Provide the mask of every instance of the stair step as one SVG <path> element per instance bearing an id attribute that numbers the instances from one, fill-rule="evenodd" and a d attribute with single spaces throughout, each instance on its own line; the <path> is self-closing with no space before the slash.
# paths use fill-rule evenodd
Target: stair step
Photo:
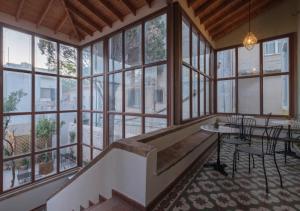
<path id="1" fill-rule="evenodd" d="M 89 208 L 85 209 L 85 211 L 141 211 L 136 208 L 132 206 L 128 203 L 118 197 L 113 196 L 113 197 L 109 199 L 104 202 L 100 203 L 100 202 L 97 204 Z"/>

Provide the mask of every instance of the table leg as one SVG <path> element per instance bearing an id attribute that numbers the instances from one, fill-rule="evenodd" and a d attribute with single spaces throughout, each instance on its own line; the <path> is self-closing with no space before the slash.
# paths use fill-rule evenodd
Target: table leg
<path id="1" fill-rule="evenodd" d="M 203 166 L 206 167 L 212 167 L 217 171 L 218 171 L 222 174 L 226 176 L 228 175 L 226 171 L 225 172 L 225 167 L 227 167 L 227 165 L 225 164 L 221 164 L 220 157 L 221 140 L 221 135 L 222 134 L 218 133 L 217 146 L 217 161 L 214 163 L 208 163 Z"/>

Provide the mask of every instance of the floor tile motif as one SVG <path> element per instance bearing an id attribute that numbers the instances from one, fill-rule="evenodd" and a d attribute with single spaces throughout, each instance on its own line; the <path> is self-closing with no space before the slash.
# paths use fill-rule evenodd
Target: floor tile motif
<path id="1" fill-rule="evenodd" d="M 265 183 L 261 157 L 255 157 L 255 168 L 251 165 L 251 173 L 248 172 L 248 156 L 241 154 L 237 166 L 237 172 L 233 180 L 231 176 L 232 168 L 232 160 L 233 152 L 231 147 L 224 144 L 221 151 L 221 161 L 227 164 L 226 172 L 230 175 L 226 177 L 222 175 L 210 168 L 201 168 L 201 162 L 195 164 L 164 198 L 160 202 L 153 211 L 196 211 L 200 210 L 215 211 L 282 211 L 300 211 L 300 160 L 288 157 L 288 162 L 285 166 L 283 155 L 277 155 L 278 164 L 282 175 L 284 188 L 280 188 L 280 180 L 272 157 L 268 157 L 266 161 L 269 189 L 269 195 L 265 191 Z M 216 154 L 209 158 L 211 162 L 216 160 Z"/>

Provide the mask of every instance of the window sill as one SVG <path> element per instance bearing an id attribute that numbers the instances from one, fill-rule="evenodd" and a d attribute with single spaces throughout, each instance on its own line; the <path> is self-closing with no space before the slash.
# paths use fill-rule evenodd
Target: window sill
<path id="1" fill-rule="evenodd" d="M 39 180 L 33 183 L 32 183 L 19 187 L 3 192 L 0 196 L 0 202 L 4 200 L 8 199 L 17 195 L 31 190 L 47 184 L 55 181 L 64 177 L 69 177 L 77 172 L 80 168 L 81 167 L 76 167 L 72 169 L 71 169 L 56 175 L 50 176 L 50 177 Z"/>

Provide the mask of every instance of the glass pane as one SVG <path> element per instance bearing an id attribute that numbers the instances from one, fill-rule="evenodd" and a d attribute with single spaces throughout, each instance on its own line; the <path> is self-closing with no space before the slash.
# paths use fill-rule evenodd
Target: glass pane
<path id="1" fill-rule="evenodd" d="M 35 64 L 34 62 L 35 67 L 35 71 L 39 72 L 56 73 L 57 73 L 57 43 L 55 42 L 37 37 L 35 37 Z"/>
<path id="2" fill-rule="evenodd" d="M 206 49 L 205 53 L 206 51 L 205 60 L 206 60 L 205 63 L 205 72 L 207 75 L 211 75 L 210 64 L 210 46 L 209 48 L 208 44 L 206 44 Z"/>
<path id="3" fill-rule="evenodd" d="M 77 143 L 77 113 L 73 112 L 71 113 L 61 113 L 60 116 L 60 145 L 62 146 Z"/>
<path id="4" fill-rule="evenodd" d="M 31 70 L 32 66 L 31 62 L 32 58 L 31 59 L 32 51 L 32 44 L 31 35 L 23 33 L 13 30 L 7 28 L 3 28 L 3 63 L 4 67 L 10 68 L 27 70 Z"/>
<path id="5" fill-rule="evenodd" d="M 141 49 L 141 25 L 138 26 L 133 28 L 132 28 L 126 31 L 125 32 L 125 68 L 130 68 L 128 67 L 136 66 L 141 64 L 141 54 L 142 56 Z"/>
<path id="6" fill-rule="evenodd" d="M 93 74 L 100 74 L 104 72 L 104 63 L 103 46 L 103 42 L 102 41 L 95 43 L 93 46 Z"/>
<path id="7" fill-rule="evenodd" d="M 188 67 L 182 66 L 182 119 L 186 119 L 190 118 L 190 71 Z"/>
<path id="8" fill-rule="evenodd" d="M 141 70 L 139 69 L 136 70 L 128 71 L 125 72 L 125 112 L 138 113 L 142 112 L 141 111 L 141 93 L 142 95 L 141 86 Z"/>
<path id="9" fill-rule="evenodd" d="M 85 79 L 83 79 L 82 82 L 82 109 L 85 110 L 91 110 L 91 79 L 89 78 Z"/>
<path id="10" fill-rule="evenodd" d="M 31 174 L 31 159 L 28 155 L 28 157 L 25 157 L 8 161 L 4 162 L 3 165 L 3 189 L 4 191 L 13 188 L 29 183 L 32 181 Z"/>
<path id="11" fill-rule="evenodd" d="M 187 63 L 190 64 L 190 27 L 187 22 L 183 19 L 182 24 L 182 60 Z"/>
<path id="12" fill-rule="evenodd" d="M 203 116 L 204 114 L 204 89 L 205 91 L 204 86 L 204 76 L 200 74 L 200 116 Z"/>
<path id="13" fill-rule="evenodd" d="M 122 33 L 120 33 L 115 35 L 109 39 L 109 71 L 113 71 L 117 70 L 122 69 Z"/>
<path id="14" fill-rule="evenodd" d="M 104 87 L 104 83 L 103 76 L 98 76 L 100 77 L 94 77 L 93 80 L 93 110 L 102 111 L 103 111 Z"/>
<path id="15" fill-rule="evenodd" d="M 243 47 L 238 48 L 238 72 L 240 76 L 251 75 L 255 75 L 259 74 L 260 57 L 259 48 L 259 44 L 256 44 L 252 50 L 250 51 Z"/>
<path id="16" fill-rule="evenodd" d="M 260 112 L 260 86 L 260 82 L 259 78 L 249 78 L 247 79 L 239 79 L 238 84 L 238 111 L 239 113 L 250 114 L 259 114 Z"/>
<path id="17" fill-rule="evenodd" d="M 4 77 L 3 81 L 4 85 L 3 98 L 4 96 L 3 103 L 3 108 L 4 112 L 30 112 L 31 110 L 31 92 L 32 94 L 31 87 L 31 74 L 12 72 L 4 71 Z"/>
<path id="18" fill-rule="evenodd" d="M 276 76 L 264 77 L 263 80 L 263 106 L 264 114 L 266 114 L 272 112 L 272 114 L 277 115 L 289 115 L 289 77 L 288 75 L 284 75 L 282 76 Z"/>
<path id="19" fill-rule="evenodd" d="M 91 145 L 91 113 L 85 112 L 83 112 L 82 117 L 82 139 L 83 143 L 87 145 Z"/>
<path id="20" fill-rule="evenodd" d="M 205 57 L 205 42 L 201 37 L 200 39 L 200 58 L 199 56 L 200 62 L 200 71 L 204 73 L 204 67 L 205 59 L 204 61 Z"/>
<path id="21" fill-rule="evenodd" d="M 3 138 L 4 136 L 3 143 L 3 156 L 4 158 L 21 155 L 23 154 L 30 153 L 31 151 L 31 117 L 30 115 L 22 116 L 24 115 L 20 116 L 4 116 L 3 119 L 3 133 L 4 131 Z"/>
<path id="22" fill-rule="evenodd" d="M 198 73 L 194 71 L 192 71 L 192 81 L 193 79 L 192 84 L 193 82 L 192 87 L 192 115 L 193 117 L 197 117 L 198 115 Z"/>
<path id="23" fill-rule="evenodd" d="M 122 116 L 120 115 L 115 115 L 111 114 L 110 116 L 109 114 L 109 140 L 110 144 L 118 140 L 122 139 L 122 130 L 123 132 L 122 123 Z"/>
<path id="24" fill-rule="evenodd" d="M 230 50 L 219 51 L 217 54 L 217 76 L 218 78 L 233 77 L 235 76 L 235 62 L 236 64 L 235 57 L 235 49 L 228 49 Z"/>
<path id="25" fill-rule="evenodd" d="M 125 119 L 125 138 L 127 138 L 139 135 L 142 133 L 142 129 L 141 127 L 142 121 L 141 117 L 133 116 L 126 116 Z"/>
<path id="26" fill-rule="evenodd" d="M 59 57 L 60 61 L 60 74 L 64 75 L 75 76 L 77 75 L 77 49 L 73 47 L 61 44 L 60 45 L 60 53 Z"/>
<path id="27" fill-rule="evenodd" d="M 263 67 L 264 73 L 273 73 L 288 72 L 289 70 L 289 41 L 288 37 L 283 39 L 273 40 L 272 41 L 264 42 L 263 45 Z"/>
<path id="28" fill-rule="evenodd" d="M 97 157 L 102 151 L 97 149 L 93 148 L 93 159 Z"/>
<path id="29" fill-rule="evenodd" d="M 166 14 L 165 14 L 146 22 L 145 25 L 145 63 L 147 64 L 159 61 L 166 60 L 167 52 L 167 25 Z"/>
<path id="30" fill-rule="evenodd" d="M 145 120 L 145 133 L 147 133 L 158 130 L 162 129 L 167 127 L 167 119 L 163 118 L 154 118 L 146 117 Z"/>
<path id="31" fill-rule="evenodd" d="M 84 48 L 83 47 L 82 54 L 82 77 L 91 75 L 91 47 L 89 46 Z"/>
<path id="32" fill-rule="evenodd" d="M 198 69 L 198 39 L 197 32 L 196 34 L 193 30 L 192 33 L 192 66 Z"/>
<path id="33" fill-rule="evenodd" d="M 77 110 L 77 81 L 76 79 L 64 78 L 60 78 L 60 110 Z"/>
<path id="34" fill-rule="evenodd" d="M 145 68 L 145 112 L 147 113 L 166 114 L 167 112 L 167 66 L 165 65 L 158 65 L 160 66 L 156 66 Z"/>
<path id="35" fill-rule="evenodd" d="M 210 81 L 207 77 L 206 80 L 206 114 L 210 114 Z"/>
<path id="36" fill-rule="evenodd" d="M 91 148 L 83 145 L 82 148 L 82 152 L 83 150 L 82 154 L 82 158 L 83 166 L 87 165 L 91 160 Z"/>
<path id="37" fill-rule="evenodd" d="M 77 166 L 77 146 L 70 146 L 72 147 L 68 147 L 60 149 L 60 171 L 63 171 Z"/>
<path id="38" fill-rule="evenodd" d="M 57 155 L 56 151 L 49 151 L 51 152 L 47 152 L 35 155 L 36 164 L 35 165 L 35 177 L 36 179 L 40 179 L 54 174 L 57 173 L 57 166 L 56 168 L 57 162 Z"/>
<path id="39" fill-rule="evenodd" d="M 57 79 L 56 77 L 40 75 L 36 75 L 35 80 L 35 105 L 36 111 L 55 111 L 57 108 Z"/>
<path id="40" fill-rule="evenodd" d="M 121 112 L 122 110 L 122 73 L 118 73 L 110 75 L 109 76 L 109 110 L 112 111 L 116 111 Z"/>
<path id="41" fill-rule="evenodd" d="M 101 113 L 94 113 L 93 116 L 93 146 L 98 148 L 103 149 L 103 118 L 103 114 Z"/>
<path id="42" fill-rule="evenodd" d="M 236 105 L 235 96 L 235 91 L 236 93 L 235 86 L 235 80 L 225 80 L 223 81 L 218 81 L 217 84 L 217 112 L 224 113 L 235 113 L 235 103 Z"/>
<path id="43" fill-rule="evenodd" d="M 57 129 L 57 125 L 56 114 L 41 114 L 35 116 L 35 147 L 37 151 L 53 148 L 55 148 L 57 143 L 57 135 L 56 131 Z"/>

